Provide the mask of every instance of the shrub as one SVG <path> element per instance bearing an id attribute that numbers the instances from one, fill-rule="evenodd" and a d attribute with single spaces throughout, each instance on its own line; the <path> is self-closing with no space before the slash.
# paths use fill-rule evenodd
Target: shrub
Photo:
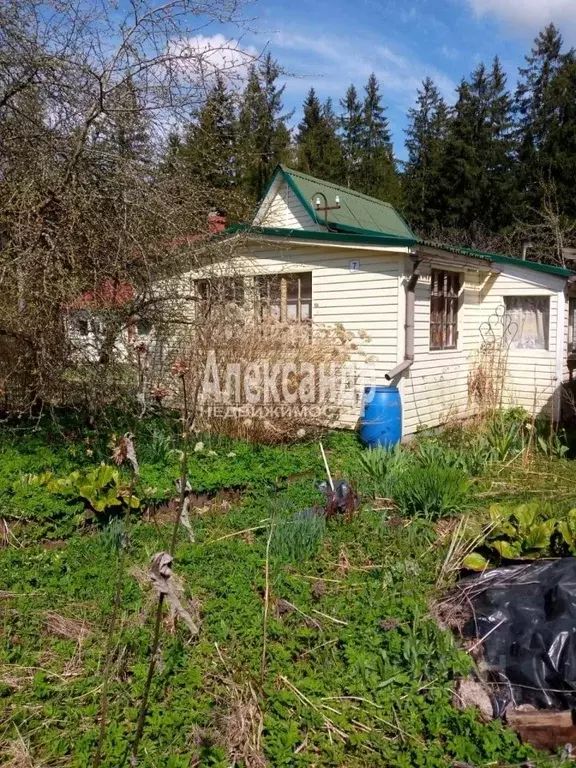
<path id="1" fill-rule="evenodd" d="M 435 465 L 441 465 L 455 468 L 476 477 L 484 473 L 493 459 L 487 440 L 481 435 L 469 435 L 470 439 L 466 442 L 456 447 L 451 447 L 440 439 L 422 439 L 416 444 L 415 459 L 424 467 Z"/>
<path id="2" fill-rule="evenodd" d="M 389 477 L 401 475 L 413 462 L 412 455 L 399 445 L 389 448 L 377 447 L 368 449 L 362 452 L 359 461 L 361 471 L 367 478 L 371 487 L 364 490 L 370 490 L 375 495 L 386 495 Z"/>
<path id="3" fill-rule="evenodd" d="M 466 503 L 471 486 L 471 482 L 462 470 L 453 467 L 431 464 L 427 466 L 414 466 L 398 476 L 392 477 L 389 486 L 389 494 L 395 501 L 401 514 L 408 516 L 423 515 L 431 519 L 437 519 L 461 511 Z"/>
<path id="4" fill-rule="evenodd" d="M 292 517 L 275 521 L 270 544 L 270 553 L 285 562 L 306 560 L 317 554 L 325 534 L 326 522 L 323 513 L 314 509 L 306 509 L 295 513 Z"/>

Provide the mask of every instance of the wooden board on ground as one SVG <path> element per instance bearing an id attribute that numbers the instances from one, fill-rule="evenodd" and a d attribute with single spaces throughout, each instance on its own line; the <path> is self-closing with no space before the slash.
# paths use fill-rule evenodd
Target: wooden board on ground
<path id="1" fill-rule="evenodd" d="M 512 709 L 506 711 L 506 719 L 509 726 L 516 731 L 522 740 L 541 750 L 555 751 L 567 744 L 576 745 L 576 731 L 575 718 L 573 712 L 569 710 L 563 711 L 539 710 L 516 710 Z"/>

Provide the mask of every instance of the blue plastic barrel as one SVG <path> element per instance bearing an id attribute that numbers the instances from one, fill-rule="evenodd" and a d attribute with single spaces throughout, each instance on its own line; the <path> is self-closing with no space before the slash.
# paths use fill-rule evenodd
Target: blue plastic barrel
<path id="1" fill-rule="evenodd" d="M 402 411 L 400 395 L 397 387 L 390 386 L 365 387 L 365 398 L 364 413 L 361 419 L 360 434 L 363 441 L 370 447 L 382 446 L 386 447 L 394 445 L 400 442 L 402 435 Z"/>

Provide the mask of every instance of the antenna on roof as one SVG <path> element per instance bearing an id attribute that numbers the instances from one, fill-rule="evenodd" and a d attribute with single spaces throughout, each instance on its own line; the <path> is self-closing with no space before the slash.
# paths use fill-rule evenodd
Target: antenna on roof
<path id="1" fill-rule="evenodd" d="M 328 212 L 332 210 L 337 210 L 341 208 L 339 195 L 335 196 L 334 205 L 330 206 L 326 196 L 323 192 L 316 192 L 311 198 L 313 202 L 316 212 L 324 212 L 324 224 L 329 230 L 328 216 Z M 324 206 L 321 205 L 322 202 L 321 197 L 324 202 Z"/>

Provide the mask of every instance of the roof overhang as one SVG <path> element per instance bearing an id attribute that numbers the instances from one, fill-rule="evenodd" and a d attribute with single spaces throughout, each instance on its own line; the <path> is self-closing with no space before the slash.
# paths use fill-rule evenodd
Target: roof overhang
<path id="1" fill-rule="evenodd" d="M 237 225 L 226 230 L 227 234 L 243 234 L 251 239 L 289 242 L 299 245 L 308 245 L 317 246 L 323 244 L 330 244 L 335 247 L 352 248 L 369 248 L 373 249 L 381 247 L 391 250 L 398 249 L 402 251 L 415 247 L 416 240 L 412 238 L 397 237 L 392 235 L 366 234 L 335 232 L 324 229 L 320 231 L 266 227 L 256 227 L 248 225 Z"/>
<path id="2" fill-rule="evenodd" d="M 456 254 L 446 251 L 438 247 L 432 247 L 419 244 L 416 248 L 416 253 L 422 262 L 437 267 L 454 270 L 454 266 L 460 266 L 467 270 L 483 273 L 499 273 L 502 271 L 489 260 L 485 258 Z"/>

